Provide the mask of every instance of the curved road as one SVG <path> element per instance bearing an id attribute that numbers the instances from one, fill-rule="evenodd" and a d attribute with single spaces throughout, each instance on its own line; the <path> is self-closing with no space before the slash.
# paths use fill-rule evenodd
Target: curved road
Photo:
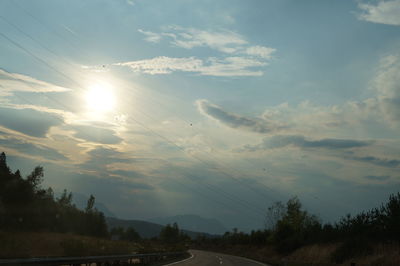
<path id="1" fill-rule="evenodd" d="M 191 257 L 185 260 L 165 265 L 166 266 L 170 265 L 179 266 L 195 266 L 193 265 L 202 266 L 268 266 L 266 264 L 252 260 L 246 258 L 223 254 L 205 251 L 197 250 L 190 250 Z"/>

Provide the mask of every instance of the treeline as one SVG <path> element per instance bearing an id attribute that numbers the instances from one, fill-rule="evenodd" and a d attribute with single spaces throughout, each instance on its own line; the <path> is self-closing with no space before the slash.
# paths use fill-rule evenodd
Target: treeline
<path id="1" fill-rule="evenodd" d="M 100 237 L 108 237 L 108 233 L 104 215 L 94 208 L 95 198 L 91 195 L 84 211 L 79 209 L 72 203 L 72 194 L 65 190 L 60 197 L 56 198 L 51 188 L 44 189 L 41 185 L 44 175 L 43 168 L 39 166 L 34 169 L 26 178 L 22 177 L 19 170 L 12 172 L 7 164 L 5 152 L 0 154 L 0 231 L 40 231 L 70 233 Z"/>
<path id="2" fill-rule="evenodd" d="M 109 230 L 103 213 L 94 208 L 95 201 L 95 197 L 91 195 L 84 210 L 78 209 L 72 201 L 73 197 L 72 193 L 65 190 L 59 197 L 55 197 L 52 188 L 43 189 L 41 185 L 44 177 L 44 172 L 42 167 L 38 166 L 25 178 L 22 177 L 19 170 L 12 172 L 10 168 L 7 164 L 6 156 L 4 152 L 0 154 L 0 231 L 13 232 L 49 232 L 68 233 L 127 241 L 130 242 L 145 242 L 133 227 L 125 228 L 119 227 Z M 181 245 L 190 241 L 189 237 L 181 231 L 176 223 L 165 226 L 161 231 L 159 236 L 151 240 L 148 249 L 151 249 L 151 245 Z"/>
<path id="3" fill-rule="evenodd" d="M 323 243 L 342 243 L 332 255 L 332 260 L 336 262 L 342 262 L 347 259 L 359 255 L 371 254 L 373 244 L 380 243 L 400 243 L 400 193 L 390 196 L 388 202 L 379 207 L 353 216 L 349 215 L 343 217 L 337 222 L 333 224 L 327 223 L 323 224 L 316 216 L 311 214 L 304 210 L 300 201 L 297 197 L 292 198 L 285 204 L 277 202 L 268 208 L 266 216 L 266 225 L 267 229 L 263 230 L 253 231 L 249 234 L 241 232 L 235 229 L 231 232 L 226 232 L 223 236 L 211 239 L 209 238 L 198 238 L 195 243 L 199 247 L 207 248 L 207 246 L 218 247 L 223 247 L 239 245 L 258 246 L 270 245 L 283 255 L 288 254 L 305 245 Z"/>

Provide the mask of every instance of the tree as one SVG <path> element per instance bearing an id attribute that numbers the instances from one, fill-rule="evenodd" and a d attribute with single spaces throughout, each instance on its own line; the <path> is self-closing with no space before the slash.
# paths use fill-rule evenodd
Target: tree
<path id="1" fill-rule="evenodd" d="M 286 213 L 286 208 L 282 202 L 280 201 L 276 201 L 278 202 L 274 202 L 270 207 L 268 207 L 265 220 L 265 228 L 271 230 L 275 230 L 278 222 L 279 221 L 283 218 Z"/>
<path id="2" fill-rule="evenodd" d="M 10 173 L 10 170 L 7 164 L 6 156 L 4 152 L 3 151 L 0 155 L 0 177 L 3 177 L 4 175 L 5 174 Z"/>
<path id="3" fill-rule="evenodd" d="M 128 227 L 125 233 L 124 234 L 122 239 L 125 240 L 134 242 L 135 241 L 139 241 L 141 239 L 139 234 L 137 232 L 133 227 Z"/>
<path id="4" fill-rule="evenodd" d="M 66 189 L 64 189 L 62 194 L 58 199 L 57 197 L 57 202 L 62 206 L 66 207 L 67 206 L 72 206 L 72 196 L 73 198 L 71 191 L 69 194 Z"/>
<path id="5" fill-rule="evenodd" d="M 54 199 L 54 194 L 52 188 L 44 189 L 40 186 L 44 177 L 44 172 L 43 167 L 37 166 L 26 178 L 22 178 L 19 171 L 12 173 L 6 162 L 6 155 L 3 153 L 0 154 L 0 231 L 5 230 L 19 231 L 30 230 L 39 230 L 74 233 L 102 237 L 107 237 L 108 233 L 104 215 L 93 208 L 95 200 L 93 194 L 90 197 L 85 211 L 79 210 L 76 206 L 72 204 L 72 193 L 68 193 L 65 189 L 59 198 Z"/>
<path id="6" fill-rule="evenodd" d="M 289 199 L 285 207 L 285 212 L 281 219 L 279 219 L 275 226 L 273 239 L 277 245 L 278 251 L 285 253 L 290 252 L 294 250 L 304 244 L 310 242 L 311 238 L 319 234 L 321 230 L 321 225 L 317 217 L 308 213 L 308 212 L 302 209 L 302 205 L 300 201 L 297 197 L 292 197 L 294 198 Z"/>
<path id="7" fill-rule="evenodd" d="M 32 187 L 35 192 L 39 190 L 40 188 L 40 184 L 42 183 L 44 175 L 43 167 L 39 166 L 37 166 L 31 173 L 31 174 L 27 176 L 27 180 L 28 182 Z"/>
<path id="8" fill-rule="evenodd" d="M 173 223 L 173 225 L 168 224 L 161 230 L 160 234 L 160 238 L 162 242 L 170 244 L 179 242 L 180 234 L 179 228 L 177 224 L 178 223 Z"/>
<path id="9" fill-rule="evenodd" d="M 95 197 L 92 195 L 91 194 L 87 202 L 87 206 L 86 206 L 85 210 L 87 213 L 93 211 L 95 201 Z"/>

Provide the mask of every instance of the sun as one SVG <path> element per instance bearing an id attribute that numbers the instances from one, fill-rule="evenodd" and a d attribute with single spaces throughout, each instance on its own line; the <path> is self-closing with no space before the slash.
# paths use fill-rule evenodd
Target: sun
<path id="1" fill-rule="evenodd" d="M 113 111 L 115 107 L 115 99 L 113 87 L 108 84 L 97 83 L 99 84 L 94 84 L 89 87 L 87 91 L 85 96 L 86 102 L 86 106 L 89 112 L 94 114 L 101 115 Z"/>

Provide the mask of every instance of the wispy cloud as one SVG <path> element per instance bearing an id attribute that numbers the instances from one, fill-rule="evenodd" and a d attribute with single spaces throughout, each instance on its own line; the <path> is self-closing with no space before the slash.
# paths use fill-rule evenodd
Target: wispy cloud
<path id="1" fill-rule="evenodd" d="M 71 128 L 75 131 L 74 136 L 74 137 L 85 140 L 91 142 L 105 144 L 117 144 L 122 142 L 122 138 L 116 135 L 116 133 L 114 130 L 107 128 L 98 127 L 93 125 L 71 125 L 70 128 Z"/>
<path id="2" fill-rule="evenodd" d="M 363 178 L 365 178 L 370 180 L 379 181 L 384 181 L 390 179 L 390 176 L 386 175 L 378 175 L 380 176 L 374 175 L 368 175 Z"/>
<path id="3" fill-rule="evenodd" d="M 274 53 L 277 52 L 275 48 L 258 45 L 252 45 L 241 35 L 233 31 L 224 29 L 214 30 L 207 30 L 192 28 L 188 28 L 177 26 L 164 27 L 162 32 L 155 32 L 139 29 L 139 32 L 145 35 L 145 41 L 156 43 L 166 39 L 172 46 L 190 50 L 201 47 L 210 49 L 222 53 L 218 56 L 201 57 L 197 56 L 186 57 L 176 58 L 178 57 L 159 56 L 148 59 L 117 63 L 113 65 L 127 66 L 136 72 L 140 72 L 150 74 L 169 74 L 176 71 L 191 72 L 207 76 L 223 76 L 227 77 L 242 76 L 259 76 L 264 75 L 260 68 L 266 66 Z"/>
<path id="4" fill-rule="evenodd" d="M 64 124 L 64 120 L 61 116 L 54 114 L 45 112 L 41 112 L 33 109 L 23 109 L 1 108 L 0 106 L 0 125 L 9 129 L 20 132 L 26 135 L 43 138 L 46 137 L 47 133 L 51 127 Z"/>
<path id="5" fill-rule="evenodd" d="M 373 88 L 377 93 L 377 104 L 379 104 L 380 109 L 383 114 L 383 116 L 389 123 L 393 124 L 400 125 L 400 59 L 400 55 L 391 55 L 382 59 L 380 67 L 378 73 L 373 81 Z M 400 12 L 399 15 L 400 18 Z"/>
<path id="6" fill-rule="evenodd" d="M 271 59 L 272 55 L 276 50 L 276 49 L 268 47 L 260 46 L 256 45 L 258 46 L 253 46 L 246 48 L 245 53 L 249 55 L 260 57 L 266 59 Z"/>
<path id="7" fill-rule="evenodd" d="M 127 4 L 132 6 L 135 5 L 135 1 L 133 0 L 126 0 L 126 2 Z"/>
<path id="8" fill-rule="evenodd" d="M 225 53 L 234 53 L 238 51 L 244 45 L 248 43 L 243 36 L 232 31 L 227 30 L 223 29 L 217 31 L 215 30 L 211 31 L 192 28 L 187 28 L 176 26 L 169 27 L 170 31 L 162 32 L 163 36 L 169 37 L 172 39 L 171 43 L 176 46 L 187 49 L 191 49 L 197 47 L 208 47 L 219 51 Z"/>
<path id="9" fill-rule="evenodd" d="M 145 39 L 145 40 L 149 42 L 156 43 L 160 42 L 161 38 L 162 40 L 162 35 L 160 34 L 149 31 L 145 31 L 141 29 L 138 30 L 138 31 L 146 36 Z"/>
<path id="10" fill-rule="evenodd" d="M 371 141 L 367 141 L 348 139 L 336 139 L 330 138 L 314 140 L 307 140 L 304 136 L 298 135 L 277 135 L 270 138 L 264 139 L 262 143 L 255 145 L 247 145 L 240 151 L 250 151 L 252 152 L 260 150 L 265 150 L 277 148 L 282 148 L 288 146 L 292 146 L 307 149 L 305 148 L 314 149 L 312 148 L 321 149 L 336 150 L 357 148 L 369 146 L 373 143 Z"/>
<path id="11" fill-rule="evenodd" d="M 25 140 L 14 138 L 9 136 L 6 134 L 2 137 L 0 137 L 0 147 L 4 147 L 12 149 L 24 154 L 34 156 L 38 156 L 50 160 L 58 161 L 59 160 L 68 160 L 65 156 L 58 151 L 44 145 L 32 143 Z"/>
<path id="12" fill-rule="evenodd" d="M 126 66 L 130 67 L 133 71 L 137 72 L 141 72 L 149 74 L 167 74 L 171 73 L 175 71 L 198 72 L 203 64 L 202 60 L 193 57 L 185 58 L 174 58 L 162 56 L 154 58 L 142 60 L 119 63 L 113 65 Z"/>
<path id="13" fill-rule="evenodd" d="M 264 72 L 253 69 L 255 68 L 268 65 L 267 63 L 256 59 L 243 57 L 228 57 L 221 59 L 211 57 L 204 60 L 194 57 L 188 57 L 178 58 L 161 56 L 156 58 L 135 61 L 116 63 L 113 65 L 122 66 L 126 66 L 135 72 L 140 72 L 148 74 L 168 74 L 179 71 L 182 72 L 189 72 L 207 76 L 224 76 L 228 77 L 233 76 L 261 76 Z"/>
<path id="14" fill-rule="evenodd" d="M 377 23 L 392 25 L 400 26 L 400 0 L 391 0 L 389 1 L 379 0 L 376 4 L 362 3 L 359 4 L 359 8 L 364 12 L 358 16 L 359 18 L 366 21 Z"/>
<path id="15" fill-rule="evenodd" d="M 240 54 L 245 55 L 249 55 L 266 59 L 270 59 L 272 54 L 277 50 L 273 48 L 257 45 L 250 45 L 244 36 L 232 31 L 226 29 L 214 30 L 207 30 L 192 28 L 188 28 L 177 26 L 164 27 L 164 31 L 158 33 L 139 29 L 139 31 L 146 36 L 145 40 L 149 42 L 158 42 L 163 38 L 168 40 L 172 45 L 186 49 L 191 49 L 199 47 L 206 47 L 223 53 L 239 55 Z"/>
<path id="16" fill-rule="evenodd" d="M 1 90 L 9 92 L 15 91 L 34 92 L 38 93 L 45 92 L 61 92 L 70 91 L 70 89 L 49 83 L 21 74 L 8 72 L 0 68 L 0 82 Z"/>
<path id="17" fill-rule="evenodd" d="M 242 129 L 258 133 L 270 133 L 282 128 L 283 127 L 276 123 L 267 121 L 262 119 L 249 118 L 225 111 L 220 107 L 211 103 L 206 100 L 198 100 L 196 103 L 198 108 L 200 112 L 216 120 L 229 127 L 233 128 Z"/>
<path id="18" fill-rule="evenodd" d="M 395 168 L 400 167 L 400 160 L 396 159 L 379 158 L 374 156 L 355 157 L 355 156 L 351 158 L 354 160 L 356 160 L 362 162 L 368 163 L 384 167 Z"/>

